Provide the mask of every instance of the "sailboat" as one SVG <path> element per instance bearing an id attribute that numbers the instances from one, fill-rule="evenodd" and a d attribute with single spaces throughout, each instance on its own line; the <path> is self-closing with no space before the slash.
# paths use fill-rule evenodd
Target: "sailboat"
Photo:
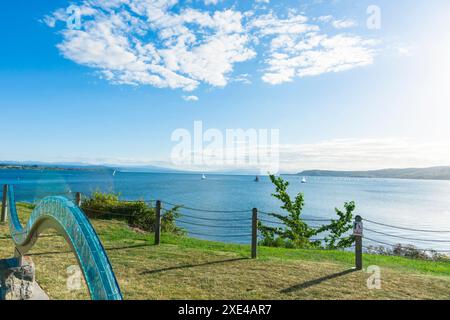
<path id="1" fill-rule="evenodd" d="M 117 171 L 118 170 L 114 170 L 112 175 L 115 176 Z"/>
<path id="2" fill-rule="evenodd" d="M 258 182 L 260 181 L 259 176 L 256 176 L 255 180 L 253 181 Z"/>
<path id="3" fill-rule="evenodd" d="M 306 184 L 307 182 L 306 178 L 304 176 L 301 181 L 302 184 Z"/>
<path id="4" fill-rule="evenodd" d="M 206 174 L 203 174 L 201 179 L 204 180 L 206 180 L 207 179 L 205 175 Z"/>

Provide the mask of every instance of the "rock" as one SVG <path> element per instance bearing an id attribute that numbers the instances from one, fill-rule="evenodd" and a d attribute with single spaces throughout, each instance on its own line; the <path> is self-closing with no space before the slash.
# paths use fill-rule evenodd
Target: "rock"
<path id="1" fill-rule="evenodd" d="M 43 291 L 39 287 L 35 281 L 35 267 L 33 261 L 28 257 L 24 257 L 21 266 L 19 260 L 14 258 L 5 260 L 0 260 L 0 300 L 31 300 L 35 298 L 40 299 L 45 299 L 42 295 Z"/>

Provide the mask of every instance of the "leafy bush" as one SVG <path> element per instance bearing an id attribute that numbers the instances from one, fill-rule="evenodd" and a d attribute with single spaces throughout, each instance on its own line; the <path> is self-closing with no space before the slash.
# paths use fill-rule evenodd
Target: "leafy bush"
<path id="1" fill-rule="evenodd" d="M 325 237 L 326 249 L 333 249 L 346 248 L 351 246 L 356 241 L 353 235 L 345 237 L 346 233 L 353 229 L 353 213 L 356 208 L 356 204 L 352 201 L 344 204 L 345 212 L 335 207 L 335 211 L 339 218 L 336 220 L 332 219 L 330 224 L 322 226 L 317 230 L 317 234 L 321 234 L 328 231 L 328 235 Z"/>
<path id="2" fill-rule="evenodd" d="M 397 244 L 392 248 L 387 248 L 383 246 L 371 246 L 367 248 L 368 253 L 381 255 L 392 256 L 397 256 L 409 258 L 422 260 L 441 261 L 450 261 L 450 257 L 432 250 L 428 251 L 424 251 L 419 249 L 412 245 L 407 245 Z"/>
<path id="3" fill-rule="evenodd" d="M 347 232 L 353 228 L 353 212 L 356 207 L 355 202 L 345 203 L 345 212 L 335 209 L 339 219 L 335 220 L 331 220 L 330 224 L 315 228 L 310 227 L 301 217 L 304 205 L 304 195 L 300 192 L 293 201 L 287 191 L 289 183 L 282 178 L 271 175 L 270 178 L 277 191 L 271 195 L 280 200 L 282 203 L 281 209 L 287 211 L 288 215 L 283 215 L 275 213 L 270 213 L 270 216 L 274 217 L 281 221 L 284 227 L 272 227 L 266 226 L 260 221 L 258 227 L 263 237 L 259 244 L 265 246 L 295 248 L 317 248 L 336 249 L 349 247 L 354 243 L 354 236 L 343 237 Z M 329 234 L 324 238 L 325 246 L 318 240 L 313 240 L 312 238 L 326 232 Z"/>
<path id="4" fill-rule="evenodd" d="M 81 208 L 90 218 L 103 219 L 121 219 L 126 220 L 131 227 L 135 227 L 145 231 L 154 232 L 155 230 L 156 216 L 156 210 L 144 201 L 123 201 L 119 200 L 119 195 L 104 193 L 96 191 L 88 198 L 82 200 Z M 182 233 L 182 230 L 176 226 L 175 221 L 179 216 L 179 206 L 172 209 L 165 211 L 161 219 L 161 229 L 163 232 Z"/>
<path id="5" fill-rule="evenodd" d="M 32 203 L 28 203 L 22 202 L 24 203 L 20 203 L 22 207 L 27 209 L 30 210 L 34 210 L 36 206 L 37 205 Z"/>

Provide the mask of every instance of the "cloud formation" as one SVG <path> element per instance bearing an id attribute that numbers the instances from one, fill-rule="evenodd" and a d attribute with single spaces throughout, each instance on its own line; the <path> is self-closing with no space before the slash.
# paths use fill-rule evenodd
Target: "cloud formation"
<path id="1" fill-rule="evenodd" d="M 351 19 L 336 19 L 331 15 L 327 15 L 325 16 L 321 16 L 316 20 L 318 21 L 326 23 L 330 23 L 334 28 L 339 29 L 344 29 L 351 28 L 357 26 L 357 22 L 355 20 Z"/>
<path id="2" fill-rule="evenodd" d="M 310 169 L 341 170 L 367 170 L 376 169 L 438 166 L 447 164 L 450 160 L 450 146 L 448 142 L 444 141 L 436 141 L 432 143 L 420 141 L 412 139 L 334 139 L 310 144 L 280 145 L 280 151 L 281 167 L 286 171 L 297 171 Z"/>
<path id="3" fill-rule="evenodd" d="M 314 33 L 309 33 L 303 36 L 281 34 L 272 40 L 270 57 L 265 60 L 268 66 L 263 77 L 263 81 L 273 84 L 278 84 L 291 81 L 296 77 L 317 76 L 325 73 L 346 71 L 357 67 L 369 65 L 373 63 L 375 53 L 373 48 L 376 42 L 355 36 L 340 35 L 330 36 Z"/>
<path id="4" fill-rule="evenodd" d="M 188 95 L 190 96 L 182 96 L 183 100 L 190 102 L 194 102 L 199 101 L 199 98 L 197 96 L 193 95 Z"/>
<path id="5" fill-rule="evenodd" d="M 142 85 L 193 91 L 203 84 L 214 87 L 224 87 L 235 78 L 236 65 L 256 59 L 263 63 L 261 79 L 268 84 L 279 84 L 293 80 L 298 77 L 313 76 L 329 72 L 338 72 L 371 64 L 375 56 L 374 41 L 354 35 L 337 33 L 327 35 L 321 28 L 320 23 L 330 22 L 326 18 L 312 19 L 302 14 L 297 14 L 291 10 L 286 17 L 280 17 L 269 8 L 258 10 L 240 11 L 235 8 L 220 10 L 214 8 L 219 0 L 205 0 L 206 7 L 183 6 L 176 0 L 82 0 L 77 4 L 82 18 L 82 24 L 79 30 L 66 27 L 61 30 L 62 40 L 57 46 L 63 56 L 79 64 L 93 68 L 105 79 L 115 84 Z M 50 27 L 56 27 L 70 19 L 69 15 L 63 7 L 42 20 Z M 352 20 L 331 20 L 336 29 L 348 28 L 354 25 Z M 270 1 L 255 1 L 266 3 Z"/>
<path id="6" fill-rule="evenodd" d="M 279 151 L 278 165 L 281 171 L 293 173 L 308 170 L 318 169 L 323 170 L 369 170 L 393 168 L 404 168 L 442 166 L 450 162 L 450 143 L 443 141 L 437 141 L 432 144 L 410 139 L 335 139 L 307 144 L 283 144 L 267 147 Z M 258 157 L 261 153 L 261 146 L 250 148 L 245 145 L 233 149 L 234 153 L 234 159 L 243 159 L 242 163 L 227 164 L 226 158 L 220 161 L 220 165 L 193 164 L 181 166 L 184 170 L 202 170 L 206 168 L 210 170 L 259 170 L 258 164 L 249 164 L 247 159 Z M 206 158 L 216 154 L 227 155 L 223 150 L 208 149 L 202 156 Z M 167 162 L 167 166 L 172 165 Z"/>
<path id="7" fill-rule="evenodd" d="M 279 158 L 279 164 L 281 172 L 288 172 L 295 173 L 304 170 L 316 169 L 331 170 L 367 170 L 393 168 L 429 167 L 447 165 L 450 161 L 450 145 L 448 141 L 437 141 L 432 144 L 410 139 L 335 139 L 306 144 L 281 144 L 277 146 L 280 153 Z M 74 161 L 90 164 L 127 165 L 157 165 L 176 169 L 205 171 L 205 169 L 212 170 L 250 170 L 259 171 L 259 166 L 239 165 L 212 165 L 205 167 L 205 165 L 194 165 L 176 166 L 169 160 L 161 160 L 157 162 L 149 158 L 111 157 L 101 158 L 53 158 L 39 159 L 43 161 L 70 162 Z M 237 159 L 246 159 L 252 156 L 256 151 L 243 146 L 242 148 L 235 148 Z M 209 154 L 221 154 L 210 148 Z"/>

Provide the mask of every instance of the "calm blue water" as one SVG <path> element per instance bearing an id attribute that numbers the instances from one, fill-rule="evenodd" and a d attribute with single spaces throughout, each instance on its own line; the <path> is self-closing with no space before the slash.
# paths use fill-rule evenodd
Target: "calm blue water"
<path id="1" fill-rule="evenodd" d="M 190 207 L 214 210 L 249 210 L 249 213 L 214 213 L 181 211 L 186 214 L 208 218 L 251 218 L 250 210 L 255 207 L 263 211 L 275 211 L 280 212 L 278 200 L 270 196 L 274 189 L 267 177 L 262 177 L 259 183 L 254 182 L 254 176 L 209 175 L 205 181 L 199 175 L 179 174 L 117 173 L 114 177 L 109 170 L 95 172 L 73 171 L 46 171 L 0 170 L 0 184 L 15 184 L 18 201 L 35 201 L 45 196 L 69 192 L 80 192 L 88 194 L 95 190 L 120 193 L 122 199 L 130 200 L 143 199 L 158 199 Z M 410 180 L 310 177 L 307 184 L 301 184 L 301 178 L 293 176 L 284 177 L 291 183 L 290 190 L 292 194 L 304 192 L 306 203 L 304 213 L 304 218 L 331 218 L 335 216 L 334 207 L 342 207 L 344 202 L 354 200 L 358 204 L 356 213 L 366 218 L 389 224 L 409 227 L 417 229 L 446 230 L 450 231 L 450 181 L 432 181 Z M 185 217 L 184 220 L 201 224 L 213 224 L 216 228 L 179 224 L 185 227 L 197 237 L 231 242 L 249 242 L 250 222 L 217 223 L 197 220 Z M 421 233 L 410 231 L 391 229 L 366 223 L 365 227 L 391 235 L 422 239 L 431 239 L 447 241 L 434 243 L 423 241 L 402 240 L 366 231 L 365 236 L 382 242 L 413 244 L 421 248 L 432 248 L 440 250 L 450 250 L 450 234 Z M 369 240 L 365 240 L 366 245 L 372 244 Z M 209 234 L 207 236 L 197 235 L 197 233 Z"/>

